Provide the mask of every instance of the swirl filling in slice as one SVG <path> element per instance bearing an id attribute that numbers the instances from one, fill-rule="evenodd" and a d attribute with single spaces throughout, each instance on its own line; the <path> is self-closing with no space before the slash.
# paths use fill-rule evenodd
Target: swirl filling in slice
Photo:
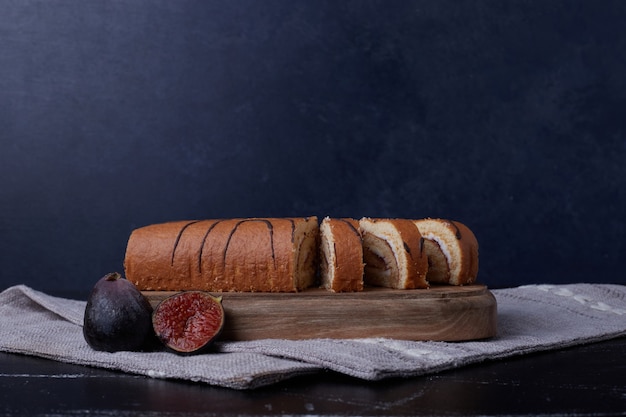
<path id="1" fill-rule="evenodd" d="M 443 219 L 433 219 L 429 218 L 414 221 L 425 240 L 425 249 L 430 265 L 427 277 L 429 282 L 456 285 L 472 284 L 476 281 L 478 270 L 478 244 L 474 233 L 466 226 L 460 222 Z"/>
<path id="2" fill-rule="evenodd" d="M 397 289 L 428 288 L 426 277 L 428 266 L 428 261 L 424 248 L 424 241 L 417 227 L 412 221 L 404 219 L 378 219 L 362 218 L 359 223 L 363 239 L 363 255 L 365 264 L 364 271 L 364 285 L 378 286 Z"/>

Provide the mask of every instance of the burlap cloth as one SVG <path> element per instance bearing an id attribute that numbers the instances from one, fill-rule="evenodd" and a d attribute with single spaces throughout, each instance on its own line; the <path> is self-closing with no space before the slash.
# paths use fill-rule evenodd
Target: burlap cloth
<path id="1" fill-rule="evenodd" d="M 276 340 L 261 340 L 249 342 L 218 342 L 213 353 L 184 357 L 164 351 L 143 353 L 131 352 L 106 353 L 92 350 L 83 339 L 81 327 L 85 302 L 54 297 L 22 285 L 11 287 L 0 293 L 0 350 L 48 358 L 59 361 L 110 369 L 157 378 L 180 379 L 239 389 L 253 388 L 277 382 L 301 374 L 330 370 L 367 380 L 377 380 L 389 377 L 405 377 L 416 376 L 488 360 L 539 351 L 559 348 L 608 339 L 626 334 L 626 286 L 612 285 L 571 284 L 567 285 L 533 285 L 492 291 L 498 303 L 498 334 L 490 340 L 455 343 L 433 342 L 417 342 L 383 339 L 364 339 L 336 340 L 320 339 L 300 341 Z"/>

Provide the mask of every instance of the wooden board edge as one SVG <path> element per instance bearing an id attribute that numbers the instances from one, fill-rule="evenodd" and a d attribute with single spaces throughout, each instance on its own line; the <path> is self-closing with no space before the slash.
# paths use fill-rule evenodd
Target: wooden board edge
<path id="1" fill-rule="evenodd" d="M 353 293 L 333 293 L 326 290 L 319 291 L 315 290 L 296 293 L 214 293 L 223 297 L 222 301 L 226 316 L 226 323 L 219 340 L 234 340 L 238 341 L 276 338 L 298 340 L 318 338 L 330 338 L 343 339 L 380 337 L 419 341 L 462 341 L 487 339 L 497 335 L 497 303 L 495 297 L 484 285 L 438 288 L 433 291 L 425 290 L 390 290 L 384 289 Z M 166 297 L 177 292 L 143 292 L 153 306 Z"/>

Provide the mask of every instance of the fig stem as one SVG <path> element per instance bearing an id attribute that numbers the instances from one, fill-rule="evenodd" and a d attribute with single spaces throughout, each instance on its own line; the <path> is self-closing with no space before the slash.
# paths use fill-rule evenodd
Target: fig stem
<path id="1" fill-rule="evenodd" d="M 106 281 L 115 281 L 121 278 L 121 276 L 118 272 L 114 272 L 106 275 L 106 278 L 105 276 Z"/>

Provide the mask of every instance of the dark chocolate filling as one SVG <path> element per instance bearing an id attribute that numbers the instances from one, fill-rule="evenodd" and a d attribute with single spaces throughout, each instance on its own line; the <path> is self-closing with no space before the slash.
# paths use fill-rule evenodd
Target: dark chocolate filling
<path id="1" fill-rule="evenodd" d="M 391 265 L 386 262 L 384 257 L 378 255 L 368 248 L 364 246 L 364 253 L 365 267 L 366 269 L 387 270 L 391 269 Z"/>

